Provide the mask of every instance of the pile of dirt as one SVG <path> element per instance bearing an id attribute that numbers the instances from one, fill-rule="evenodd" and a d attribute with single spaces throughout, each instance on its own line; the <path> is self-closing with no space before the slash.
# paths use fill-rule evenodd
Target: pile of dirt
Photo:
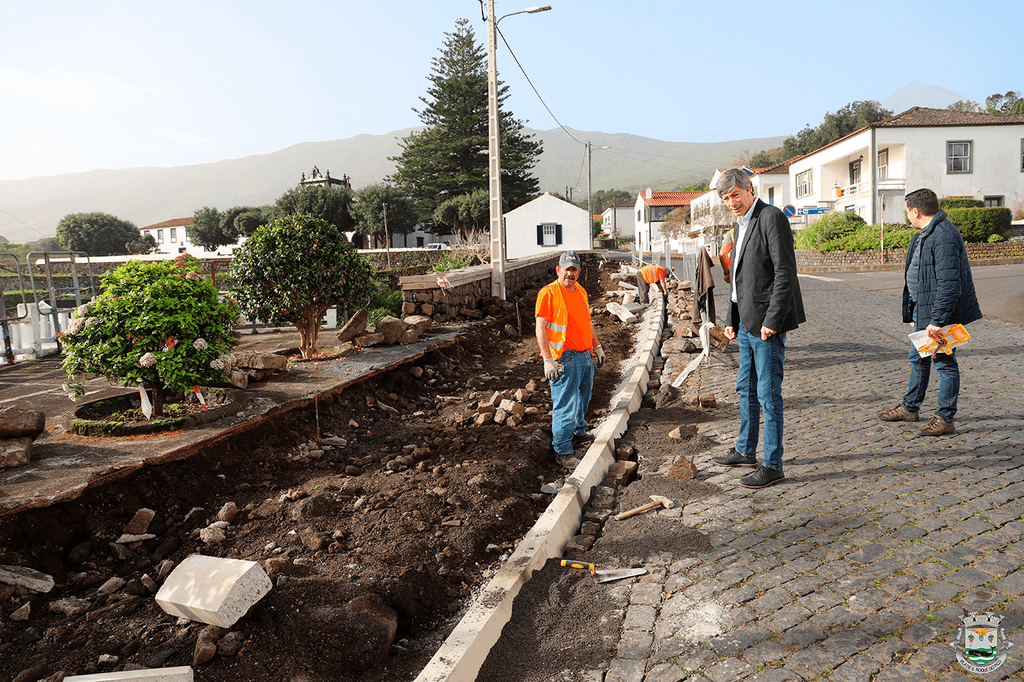
<path id="1" fill-rule="evenodd" d="M 552 499 L 540 486 L 564 477 L 550 450 L 550 399 L 533 333 L 533 314 L 524 313 L 522 319 L 504 318 L 449 347 L 320 399 L 308 408 L 281 413 L 248 430 L 226 433 L 201 453 L 184 461 L 144 466 L 113 476 L 75 501 L 0 518 L 0 565 L 24 566 L 52 575 L 57 585 L 46 595 L 0 585 L 0 678 L 34 682 L 59 671 L 72 675 L 147 667 L 194 665 L 196 680 L 346 680 L 370 682 L 414 679 L 447 634 L 473 591 L 486 582 Z M 217 643 L 216 654 L 207 659 L 196 644 L 205 625 L 168 616 L 154 603 L 153 594 L 175 565 L 193 553 L 256 561 L 267 569 L 275 587 Z M 621 377 L 616 367 L 633 354 L 635 328 L 604 312 L 595 312 L 594 322 L 609 362 L 596 374 L 591 415 L 603 413 Z M 477 405 L 499 391 L 526 390 L 532 379 L 536 389 L 523 397 L 529 411 L 518 426 L 473 423 Z M 583 281 L 596 311 L 603 311 L 610 268 L 587 267 Z M 117 542 L 140 509 L 152 510 L 147 539 Z M 532 312 L 534 302 L 527 297 L 519 309 Z M 54 606 L 71 597 L 78 608 Z M 393 639 L 385 634 L 390 623 L 398 627 Z M 238 508 L 225 522 L 224 509 Z"/>

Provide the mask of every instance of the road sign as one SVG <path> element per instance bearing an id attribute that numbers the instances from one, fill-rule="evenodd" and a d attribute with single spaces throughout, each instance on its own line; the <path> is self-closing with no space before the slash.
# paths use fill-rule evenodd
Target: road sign
<path id="1" fill-rule="evenodd" d="M 829 207 L 802 207 L 797 209 L 798 215 L 817 215 L 827 213 L 832 211 L 833 209 Z"/>
<path id="2" fill-rule="evenodd" d="M 792 205 L 787 205 L 783 208 L 783 212 L 786 217 L 794 217 L 796 214 L 796 208 Z"/>

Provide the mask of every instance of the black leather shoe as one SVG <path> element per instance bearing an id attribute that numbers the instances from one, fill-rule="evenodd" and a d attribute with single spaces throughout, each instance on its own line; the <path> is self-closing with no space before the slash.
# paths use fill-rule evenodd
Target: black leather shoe
<path id="1" fill-rule="evenodd" d="M 713 457 L 712 461 L 717 464 L 725 466 L 748 466 L 753 467 L 757 466 L 757 457 L 748 457 L 740 453 L 733 446 L 724 457 Z"/>
<path id="2" fill-rule="evenodd" d="M 745 487 L 752 488 L 762 488 L 767 487 L 785 479 L 785 476 L 782 470 L 776 470 L 767 468 L 763 466 L 759 466 L 752 474 L 739 479 L 739 484 Z"/>

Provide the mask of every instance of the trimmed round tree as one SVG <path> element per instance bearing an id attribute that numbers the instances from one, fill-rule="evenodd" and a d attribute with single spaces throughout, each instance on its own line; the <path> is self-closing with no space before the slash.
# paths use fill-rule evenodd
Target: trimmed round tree
<path id="1" fill-rule="evenodd" d="M 286 216 L 258 228 L 235 253 L 231 266 L 232 290 L 245 314 L 252 319 L 259 319 L 273 325 L 293 325 L 299 330 L 301 354 L 307 359 L 315 353 L 321 323 L 328 308 L 336 305 L 340 312 L 364 305 L 373 288 L 371 267 L 339 230 L 322 219 L 305 214 Z"/>
<path id="2" fill-rule="evenodd" d="M 230 380 L 230 352 L 237 343 L 234 327 L 241 322 L 238 306 L 231 300 L 222 300 L 212 283 L 202 275 L 196 259 L 186 255 L 171 261 L 131 261 L 103 275 L 100 296 L 76 309 L 68 329 L 60 335 L 64 357 L 63 368 L 72 377 L 67 386 L 70 394 L 82 394 L 81 386 L 74 377 L 80 374 L 98 375 L 125 386 L 142 386 L 152 390 L 154 416 L 162 416 L 167 391 L 187 391 L 196 386 Z"/>

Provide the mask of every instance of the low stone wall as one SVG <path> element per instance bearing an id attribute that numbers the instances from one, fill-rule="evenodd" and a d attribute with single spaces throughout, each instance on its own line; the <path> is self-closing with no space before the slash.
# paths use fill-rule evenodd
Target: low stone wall
<path id="1" fill-rule="evenodd" d="M 491 296 L 491 265 L 480 265 L 443 274 L 451 286 L 444 289 L 436 283 L 441 274 L 403 277 L 398 281 L 403 292 L 403 316 L 417 314 L 429 316 L 436 322 L 447 322 L 457 318 L 477 319 L 498 312 L 507 302 Z M 506 293 L 510 299 L 523 298 L 529 291 L 538 289 L 556 278 L 554 270 L 561 252 L 505 262 Z M 585 262 L 595 256 L 581 254 Z"/>
<path id="2" fill-rule="evenodd" d="M 809 249 L 796 249 L 798 272 L 831 272 L 885 270 L 899 270 L 904 267 L 907 249 L 887 249 L 883 252 L 874 250 L 857 253 L 837 251 L 833 252 L 820 252 Z M 1024 241 L 1008 241 L 990 244 L 971 243 L 965 244 L 969 260 L 972 265 L 1024 264 Z"/>

